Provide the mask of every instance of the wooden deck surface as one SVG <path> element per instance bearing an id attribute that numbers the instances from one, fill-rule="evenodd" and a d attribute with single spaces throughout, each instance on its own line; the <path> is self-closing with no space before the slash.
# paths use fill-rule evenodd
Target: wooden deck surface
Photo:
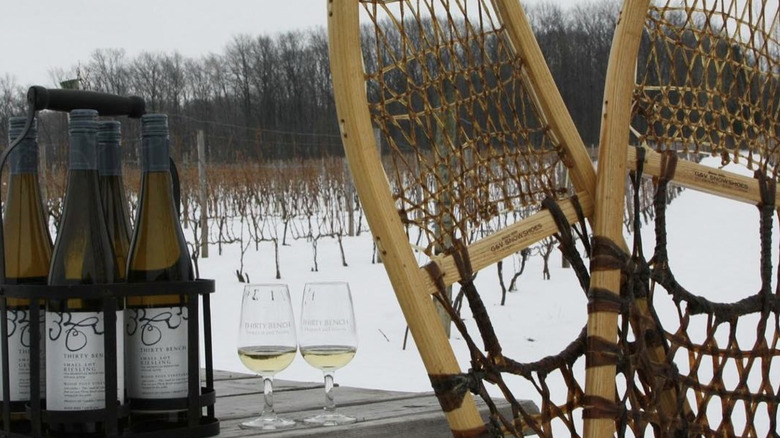
<path id="1" fill-rule="evenodd" d="M 243 430 L 238 427 L 239 423 L 258 416 L 263 403 L 261 378 L 246 374 L 217 371 L 215 375 L 215 387 L 217 395 L 216 414 L 221 424 L 219 437 L 255 437 L 259 436 L 271 438 L 304 437 L 360 438 L 399 437 L 451 437 L 450 431 L 436 398 L 431 391 L 420 393 L 388 391 L 338 386 L 335 390 L 335 398 L 338 412 L 358 418 L 358 423 L 344 426 L 316 427 L 305 425 L 300 420 L 321 411 L 324 400 L 324 391 L 322 382 L 311 383 L 274 380 L 274 404 L 276 412 L 299 423 L 294 428 L 281 431 Z M 532 403 L 527 402 L 526 407 L 533 412 L 539 412 Z M 486 419 L 487 409 L 481 404 L 481 411 Z"/>

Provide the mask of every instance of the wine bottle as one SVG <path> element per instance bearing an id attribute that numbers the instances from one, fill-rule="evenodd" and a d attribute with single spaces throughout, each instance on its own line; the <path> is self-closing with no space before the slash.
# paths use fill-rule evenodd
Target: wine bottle
<path id="1" fill-rule="evenodd" d="M 128 386 L 132 409 L 131 420 L 134 429 L 142 429 L 151 424 L 160 427 L 187 424 L 186 410 L 163 411 L 144 408 L 143 400 L 186 398 L 188 394 L 188 367 L 187 296 L 176 294 L 169 295 L 128 296 L 126 343 L 128 362 Z M 130 283 L 188 281 L 194 278 L 190 257 L 180 224 L 174 199 L 170 169 L 168 127 L 167 116 L 163 114 L 147 114 L 142 117 L 142 178 L 140 199 L 130 251 L 127 276 Z"/>
<path id="2" fill-rule="evenodd" d="M 46 392 L 47 411 L 80 411 L 102 409 L 110 403 L 124 403 L 124 365 L 122 329 L 124 325 L 123 300 L 119 299 L 116 311 L 117 339 L 117 400 L 105 400 L 106 370 L 103 303 L 101 299 L 64 297 L 60 299 L 48 299 L 46 314 L 47 387 Z M 49 285 L 109 284 L 117 281 L 117 268 L 100 201 L 97 164 L 97 112 L 93 110 L 72 110 L 69 121 L 69 161 L 64 205 L 54 249 L 48 280 Z M 103 421 L 81 423 L 50 424 L 50 430 L 56 434 L 71 434 L 79 436 L 106 433 Z"/>
<path id="3" fill-rule="evenodd" d="M 42 202 L 38 176 L 38 149 L 36 124 L 34 119 L 33 124 L 25 137 L 9 155 L 10 171 L 4 215 L 4 225 L 5 284 L 45 285 L 52 254 L 52 243 Z M 31 375 L 30 362 L 30 330 L 29 299 L 7 298 L 7 305 L 11 417 L 13 431 L 21 432 L 29 429 L 29 422 L 24 418 L 25 404 L 30 398 Z M 9 144 L 22 134 L 27 119 L 23 117 L 12 117 L 9 122 Z M 45 352 L 42 341 L 40 345 L 41 388 L 45 388 Z M 44 334 L 43 315 L 40 320 L 40 334 Z M 2 396 L 3 382 L 0 378 L 0 396 Z"/>
<path id="4" fill-rule="evenodd" d="M 126 277 L 127 257 L 129 251 L 131 230 L 128 211 L 128 205 L 125 193 L 122 174 L 120 141 L 121 137 L 121 124 L 117 121 L 105 121 L 99 123 L 98 132 L 98 167 L 101 201 L 108 231 L 113 247 L 118 270 L 118 281 L 124 281 Z"/>

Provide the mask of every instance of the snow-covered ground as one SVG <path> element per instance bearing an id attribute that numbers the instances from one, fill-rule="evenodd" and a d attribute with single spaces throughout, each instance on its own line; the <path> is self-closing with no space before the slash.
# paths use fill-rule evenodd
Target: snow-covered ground
<path id="1" fill-rule="evenodd" d="M 258 253 L 250 249 L 245 258 L 245 269 L 254 283 L 283 282 L 289 285 L 295 303 L 300 303 L 304 284 L 309 281 L 345 280 L 350 283 L 354 301 L 359 335 L 359 347 L 355 359 L 336 374 L 336 381 L 343 385 L 403 391 L 430 391 L 429 380 L 411 338 L 405 351 L 403 345 L 406 325 L 382 265 L 372 263 L 373 247 L 369 233 L 365 232 L 359 236 L 345 238 L 344 244 L 348 267 L 343 267 L 336 239 L 326 239 L 319 242 L 319 272 L 313 272 L 312 246 L 306 241 L 294 241 L 280 249 L 281 280 L 275 279 L 274 253 L 271 244 L 261 245 Z M 758 262 L 758 211 L 756 207 L 686 190 L 668 208 L 668 228 L 670 261 L 679 282 L 689 289 L 714 301 L 731 302 L 755 293 L 759 289 Z M 477 285 L 491 314 L 506 354 L 519 361 L 532 361 L 557 352 L 574 339 L 586 322 L 586 299 L 572 271 L 561 267 L 560 254 L 556 252 L 551 260 L 551 280 L 543 280 L 541 257 L 532 257 L 518 283 L 518 290 L 509 294 L 506 306 L 500 307 L 501 294 L 495 267 L 489 268 L 478 276 Z M 226 246 L 222 255 L 212 248 L 212 257 L 200 261 L 201 276 L 217 279 L 217 292 L 213 295 L 214 363 L 217 369 L 247 372 L 235 354 L 241 291 L 244 285 L 237 281 L 235 271 L 239 266 L 238 245 Z M 280 373 L 276 378 L 306 381 L 319 381 L 322 375 L 298 356 L 289 368 Z M 454 331 L 452 343 L 463 368 L 468 369 L 467 349 Z M 676 309 L 671 304 L 657 309 L 663 321 L 677 321 Z M 644 227 L 645 251 L 653 249 L 652 223 Z M 775 382 L 780 381 L 780 364 L 773 364 L 771 372 Z M 746 324 L 745 332 L 755 338 L 755 325 Z M 507 261 L 504 277 L 510 277 L 514 267 Z"/>

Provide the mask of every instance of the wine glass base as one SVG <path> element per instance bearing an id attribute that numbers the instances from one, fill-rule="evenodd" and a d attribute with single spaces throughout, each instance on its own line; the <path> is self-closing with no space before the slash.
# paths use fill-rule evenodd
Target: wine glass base
<path id="1" fill-rule="evenodd" d="M 355 423 L 358 420 L 354 417 L 351 417 L 336 413 L 325 413 L 310 417 L 303 420 L 304 423 L 309 425 L 330 426 L 349 424 Z"/>
<path id="2" fill-rule="evenodd" d="M 253 420 L 238 424 L 241 429 L 259 429 L 268 430 L 285 429 L 294 427 L 296 423 L 291 420 L 275 416 L 271 417 L 260 417 Z"/>

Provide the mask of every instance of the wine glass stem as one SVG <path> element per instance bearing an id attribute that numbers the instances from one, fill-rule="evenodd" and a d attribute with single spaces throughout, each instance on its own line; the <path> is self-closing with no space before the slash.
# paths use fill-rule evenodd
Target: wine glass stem
<path id="1" fill-rule="evenodd" d="M 333 390 L 334 388 L 334 373 L 330 372 L 324 372 L 325 398 L 325 403 L 324 410 L 330 412 L 334 412 L 336 407 Z"/>
<path id="2" fill-rule="evenodd" d="M 273 377 L 271 376 L 269 377 L 263 377 L 264 389 L 264 407 L 262 413 L 263 416 L 276 416 L 273 406 Z"/>

